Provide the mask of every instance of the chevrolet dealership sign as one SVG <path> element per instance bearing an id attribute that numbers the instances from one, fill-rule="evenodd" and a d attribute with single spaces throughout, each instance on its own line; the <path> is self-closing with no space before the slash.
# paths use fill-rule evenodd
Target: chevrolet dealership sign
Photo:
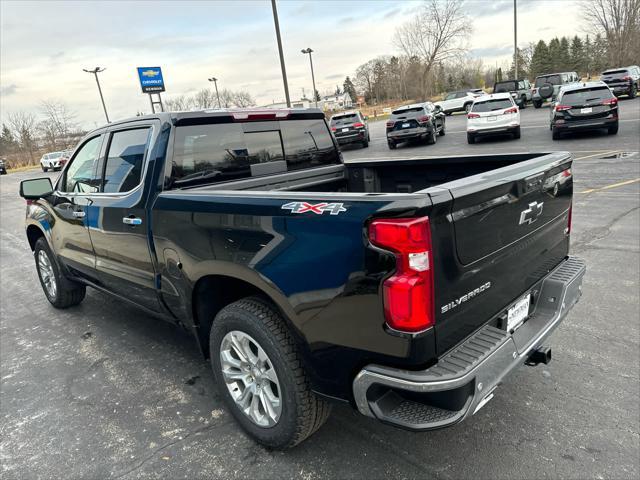
<path id="1" fill-rule="evenodd" d="M 137 69 L 141 87 L 143 93 L 157 93 L 165 91 L 165 88 L 162 73 L 160 67 L 138 67 Z"/>

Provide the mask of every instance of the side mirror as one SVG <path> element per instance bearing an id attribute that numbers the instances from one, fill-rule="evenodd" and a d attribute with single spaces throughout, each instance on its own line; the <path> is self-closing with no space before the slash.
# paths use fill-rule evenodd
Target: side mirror
<path id="1" fill-rule="evenodd" d="M 442 111 L 442 107 L 439 105 L 435 105 L 435 110 L 436 112 L 440 112 Z"/>
<path id="2" fill-rule="evenodd" d="M 47 196 L 53 194 L 53 186 L 50 178 L 46 177 L 47 178 L 41 178 L 25 180 L 21 181 L 19 193 L 21 197 L 30 200 L 36 200 Z"/>

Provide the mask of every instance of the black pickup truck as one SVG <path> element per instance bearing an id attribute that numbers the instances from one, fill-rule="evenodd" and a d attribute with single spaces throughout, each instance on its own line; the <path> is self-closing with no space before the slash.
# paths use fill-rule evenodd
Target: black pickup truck
<path id="1" fill-rule="evenodd" d="M 291 110 L 166 113 L 113 123 L 90 133 L 80 144 L 54 184 L 47 178 L 22 181 L 19 193 L 27 200 L 26 233 L 45 295 L 54 307 L 65 308 L 81 303 L 87 286 L 109 293 L 189 330 L 212 365 L 215 379 L 232 414 L 246 431 L 264 445 L 285 449 L 302 441 L 324 424 L 333 401 L 348 402 L 366 416 L 417 432 L 452 425 L 477 412 L 494 394 L 494 390 L 516 366 L 550 361 L 547 339 L 580 297 L 585 264 L 569 254 L 572 195 L 572 157 L 567 153 L 499 155 L 345 162 L 320 110 Z"/>

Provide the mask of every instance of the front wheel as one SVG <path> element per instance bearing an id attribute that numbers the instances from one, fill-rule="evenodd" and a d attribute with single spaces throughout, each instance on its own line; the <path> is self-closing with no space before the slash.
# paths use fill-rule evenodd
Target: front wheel
<path id="1" fill-rule="evenodd" d="M 54 307 L 62 309 L 70 307 L 81 303 L 86 294 L 86 287 L 71 281 L 64 277 L 57 264 L 55 258 L 44 237 L 40 237 L 36 242 L 34 250 L 37 271 L 42 288 L 48 300 Z"/>
<path id="2" fill-rule="evenodd" d="M 525 109 L 527 101 L 526 96 L 523 95 L 521 98 L 521 102 L 520 109 Z"/>
<path id="3" fill-rule="evenodd" d="M 470 103 L 468 103 L 464 105 L 464 110 L 467 115 L 470 112 L 472 104 Z"/>
<path id="4" fill-rule="evenodd" d="M 43 172 L 47 172 L 48 170 L 48 168 L 41 165 L 42 170 Z"/>
<path id="5" fill-rule="evenodd" d="M 445 124 L 443 120 L 443 122 L 441 128 L 439 132 L 440 137 L 441 136 L 445 136 L 446 135 L 445 128 Z"/>
<path id="6" fill-rule="evenodd" d="M 273 306 L 260 298 L 250 297 L 235 302 L 222 309 L 214 320 L 210 335 L 211 361 L 217 386 L 236 421 L 258 442 L 268 447 L 281 449 L 292 447 L 303 441 L 321 427 L 330 414 L 330 405 L 313 393 L 309 381 L 303 368 L 302 356 L 285 322 Z"/>
<path id="7" fill-rule="evenodd" d="M 542 102 L 540 101 L 533 101 L 533 104 L 534 108 L 538 109 L 541 108 L 542 104 Z"/>

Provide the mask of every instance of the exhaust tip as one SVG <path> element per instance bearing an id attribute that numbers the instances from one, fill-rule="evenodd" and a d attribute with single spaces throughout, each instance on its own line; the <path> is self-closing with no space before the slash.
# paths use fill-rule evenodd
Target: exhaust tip
<path id="1" fill-rule="evenodd" d="M 546 365 L 550 363 L 552 356 L 551 352 L 551 348 L 543 346 L 532 352 L 527 359 L 526 364 L 530 366 L 535 366 L 541 363 Z"/>

